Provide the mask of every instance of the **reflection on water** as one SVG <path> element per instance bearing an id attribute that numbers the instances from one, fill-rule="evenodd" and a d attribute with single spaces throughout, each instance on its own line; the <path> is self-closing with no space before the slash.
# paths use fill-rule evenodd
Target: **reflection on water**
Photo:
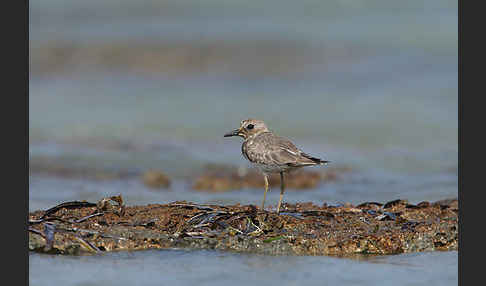
<path id="1" fill-rule="evenodd" d="M 409 254 L 380 257 L 373 257 L 361 260 L 327 257 L 315 257 L 271 256 L 227 253 L 211 251 L 158 250 L 160 251 L 148 251 L 112 253 L 89 257 L 55 257 L 32 253 L 29 255 L 30 285 L 165 285 L 169 284 L 180 285 L 243 285 L 393 285 L 457 285 L 458 281 L 457 266 L 458 252 L 450 252 Z"/>

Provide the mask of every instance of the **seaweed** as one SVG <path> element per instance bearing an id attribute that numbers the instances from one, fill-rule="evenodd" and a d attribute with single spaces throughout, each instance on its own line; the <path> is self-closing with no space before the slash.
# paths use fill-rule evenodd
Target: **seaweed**
<path id="1" fill-rule="evenodd" d="M 28 214 L 29 250 L 53 254 L 95 254 L 108 251 L 127 250 L 178 248 L 212 249 L 278 255 L 335 255 L 339 256 L 367 254 L 391 254 L 420 251 L 457 250 L 458 229 L 458 200 L 449 200 L 438 203 L 421 203 L 412 208 L 403 200 L 396 200 L 383 204 L 372 202 L 361 203 L 356 207 L 348 203 L 331 206 L 325 203 L 318 206 L 309 202 L 286 204 L 286 211 L 279 214 L 272 211 L 262 210 L 253 205 L 208 205 L 182 201 L 165 204 L 151 204 L 143 206 L 125 206 L 121 195 L 101 199 L 98 203 L 76 202 L 63 203 L 45 211 L 40 210 Z"/>

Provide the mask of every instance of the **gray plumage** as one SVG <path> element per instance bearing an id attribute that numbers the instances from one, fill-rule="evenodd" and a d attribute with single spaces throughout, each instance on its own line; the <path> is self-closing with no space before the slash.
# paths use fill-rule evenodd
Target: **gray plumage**
<path id="1" fill-rule="evenodd" d="M 242 152 L 243 156 L 258 167 L 263 173 L 277 173 L 281 171 L 287 171 L 291 169 L 300 167 L 325 164 L 327 162 L 309 155 L 297 148 L 291 141 L 286 138 L 278 136 L 270 132 L 263 132 L 249 137 L 242 143 Z"/>
<path id="2" fill-rule="evenodd" d="M 268 177 L 270 173 L 280 173 L 281 181 L 281 190 L 280 197 L 277 209 L 277 213 L 279 213 L 285 187 L 284 180 L 284 173 L 294 169 L 306 166 L 319 165 L 323 165 L 329 162 L 309 155 L 308 155 L 295 146 L 290 140 L 273 134 L 267 127 L 263 121 L 255 119 L 249 119 L 241 121 L 239 128 L 232 131 L 224 135 L 224 137 L 237 136 L 244 138 L 242 146 L 242 152 L 243 156 L 260 169 L 264 176 L 265 184 L 265 190 L 262 205 L 263 210 L 266 194 L 269 188 Z"/>

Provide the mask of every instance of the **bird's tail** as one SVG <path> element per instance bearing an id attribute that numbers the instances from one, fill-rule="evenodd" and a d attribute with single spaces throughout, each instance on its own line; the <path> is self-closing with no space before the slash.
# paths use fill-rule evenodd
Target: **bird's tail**
<path id="1" fill-rule="evenodd" d="M 313 157 L 307 154 L 303 153 L 302 154 L 303 156 L 311 160 L 315 163 L 321 165 L 326 165 L 331 162 L 329 161 L 320 159 L 320 158 Z"/>

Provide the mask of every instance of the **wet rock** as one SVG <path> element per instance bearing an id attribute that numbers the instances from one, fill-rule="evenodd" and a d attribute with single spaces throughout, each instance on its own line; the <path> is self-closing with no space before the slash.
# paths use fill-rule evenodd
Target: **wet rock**
<path id="1" fill-rule="evenodd" d="M 426 208 L 430 206 L 430 203 L 426 201 L 424 201 L 419 203 L 416 205 L 420 208 Z"/>
<path id="2" fill-rule="evenodd" d="M 422 251 L 458 250 L 458 213 L 454 207 L 441 208 L 444 202 L 432 203 L 427 207 L 415 208 L 407 208 L 402 203 L 392 206 L 401 210 L 375 210 L 356 207 L 350 204 L 339 206 L 318 205 L 311 203 L 285 204 L 282 212 L 279 216 L 275 212 L 263 211 L 252 205 L 200 205 L 183 201 L 166 204 L 151 204 L 144 206 L 125 206 L 120 195 L 109 199 L 120 203 L 124 210 L 119 212 L 108 209 L 99 208 L 100 203 L 78 203 L 73 207 L 74 203 L 64 203 L 45 211 L 39 210 L 29 214 L 29 250 L 54 254 L 93 254 L 107 251 L 175 248 L 216 249 L 276 255 L 327 255 L 348 256 L 378 254 L 392 254 Z M 454 206 L 455 200 L 450 200 L 447 205 Z"/>
<path id="3" fill-rule="evenodd" d="M 458 209 L 458 200 L 456 199 L 444 199 L 446 200 L 441 200 L 434 203 L 433 205 L 435 206 L 439 206 L 443 209 L 448 208 Z"/>
<path id="4" fill-rule="evenodd" d="M 383 207 L 385 209 L 386 209 L 402 205 L 406 206 L 408 203 L 408 201 L 406 200 L 397 199 L 397 200 L 390 201 L 384 204 Z"/>
<path id="5" fill-rule="evenodd" d="M 160 188 L 166 188 L 170 187 L 171 182 L 168 176 L 163 172 L 159 170 L 150 170 L 142 174 L 142 180 L 145 185 L 151 188 L 157 189 Z"/>
<path id="6" fill-rule="evenodd" d="M 366 202 L 358 205 L 357 208 L 365 209 L 368 210 L 372 210 L 377 211 L 375 210 L 380 210 L 383 205 L 383 204 L 376 202 Z"/>

